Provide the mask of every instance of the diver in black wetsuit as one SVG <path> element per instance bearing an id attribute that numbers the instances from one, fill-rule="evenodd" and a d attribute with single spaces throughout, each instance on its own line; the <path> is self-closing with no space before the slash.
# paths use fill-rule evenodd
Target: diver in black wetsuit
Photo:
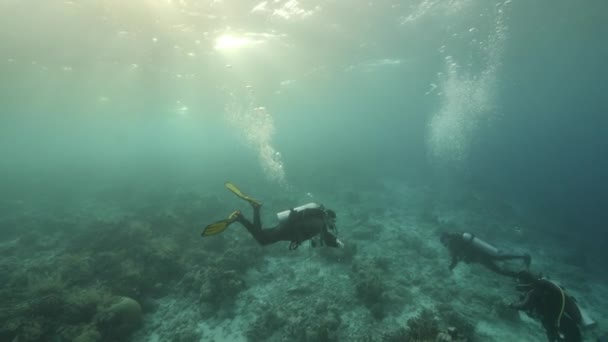
<path id="1" fill-rule="evenodd" d="M 451 255 L 451 263 L 448 268 L 452 271 L 461 260 L 468 263 L 474 262 L 482 264 L 489 269 L 499 274 L 511 277 L 516 277 L 518 272 L 505 269 L 497 265 L 496 261 L 510 260 L 515 259 L 522 259 L 528 268 L 532 260 L 529 254 L 507 254 L 502 252 L 498 249 L 490 244 L 476 237 L 473 234 L 457 232 L 459 233 L 442 233 L 440 239 L 443 245 L 447 247 Z"/>
<path id="2" fill-rule="evenodd" d="M 336 216 L 335 212 L 317 204 L 312 203 L 287 211 L 278 214 L 280 221 L 276 227 L 263 229 L 261 224 L 260 215 L 261 204 L 256 200 L 242 193 L 236 186 L 228 182 L 225 186 L 236 195 L 250 203 L 253 209 L 253 222 L 249 221 L 240 211 L 233 212 L 228 218 L 209 225 L 202 231 L 202 236 L 208 236 L 220 233 L 234 222 L 239 222 L 244 226 L 259 244 L 264 245 L 272 244 L 279 241 L 290 241 L 289 250 L 296 250 L 305 240 L 310 240 L 313 247 L 319 246 L 342 247 L 342 242 L 337 239 Z"/>
<path id="3" fill-rule="evenodd" d="M 516 309 L 525 311 L 529 316 L 540 319 L 541 322 L 546 331 L 549 342 L 578 342 L 582 341 L 581 331 L 579 327 L 583 321 L 581 311 L 573 297 L 566 294 L 563 288 L 553 282 L 539 276 L 535 275 L 528 271 L 520 271 L 517 277 L 519 283 L 516 288 L 520 291 L 525 292 L 520 301 L 512 303 L 509 306 Z"/>
<path id="4" fill-rule="evenodd" d="M 262 229 L 260 218 L 260 206 L 256 205 L 252 205 L 253 209 L 253 223 L 247 219 L 239 212 L 236 216 L 236 221 L 242 224 L 251 234 L 259 244 L 266 245 L 281 241 L 290 241 L 290 250 L 297 249 L 301 243 L 307 240 L 311 240 L 312 245 L 316 247 L 317 244 L 332 247 L 340 247 L 341 243 L 334 234 L 329 231 L 336 231 L 335 221 L 336 217 L 335 211 L 330 210 L 326 210 L 321 207 L 304 209 L 300 211 L 290 210 L 289 216 L 285 222 L 281 223 L 275 227 Z"/>

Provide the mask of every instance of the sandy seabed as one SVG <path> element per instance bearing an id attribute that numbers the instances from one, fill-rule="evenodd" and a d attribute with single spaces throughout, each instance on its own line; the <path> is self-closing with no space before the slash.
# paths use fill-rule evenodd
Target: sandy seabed
<path id="1" fill-rule="evenodd" d="M 479 265 L 460 263 L 451 273 L 448 269 L 450 257 L 438 238 L 441 231 L 467 231 L 506 250 L 532 254 L 532 269 L 560 282 L 602 327 L 608 292 L 601 265 L 601 251 L 584 250 L 560 227 L 517 206 L 470 191 L 444 197 L 430 187 L 395 181 L 382 181 L 366 188 L 337 183 L 331 192 L 315 194 L 314 199 L 337 211 L 340 238 L 345 244 L 345 249 L 313 248 L 306 243 L 289 252 L 287 242 L 264 247 L 257 245 L 244 229 L 235 223 L 219 236 L 200 238 L 201 222 L 212 222 L 237 208 L 250 215 L 246 205 L 233 198 L 185 192 L 131 208 L 92 202 L 63 214 L 26 211 L 4 217 L 3 226 L 30 224 L 32 228 L 8 234 L 1 246 L 3 279 L 7 285 L 0 293 L 2 302 L 0 334 L 1 340 L 38 341 L 53 339 L 60 341 L 307 341 L 545 341 L 544 331 L 538 322 L 507 307 L 508 303 L 518 299 L 514 280 L 495 274 Z M 263 223 L 274 224 L 274 213 L 307 197 L 269 194 L 263 197 Z M 127 298 L 139 303 L 139 310 L 118 305 Z M 586 331 L 586 340 L 592 340 L 600 331 Z M 511 262 L 506 267 L 523 268 L 520 262 Z M 51 220 L 51 226 L 40 223 Z"/>

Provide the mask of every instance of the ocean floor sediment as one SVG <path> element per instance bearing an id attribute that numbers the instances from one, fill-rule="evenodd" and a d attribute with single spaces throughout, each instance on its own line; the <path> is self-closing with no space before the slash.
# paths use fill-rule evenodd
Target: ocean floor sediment
<path id="1" fill-rule="evenodd" d="M 96 208 L 104 203 L 82 205 L 71 215 L 27 211 L 3 217 L 2 227 L 19 226 L 5 235 L 0 248 L 0 277 L 4 285 L 0 292 L 0 340 L 6 341 L 270 341 L 545 341 L 545 333 L 538 322 L 506 306 L 519 297 L 513 280 L 488 271 L 480 265 L 462 263 L 449 272 L 450 257 L 438 239 L 441 231 L 470 231 L 499 247 L 532 254 L 532 269 L 559 281 L 603 327 L 603 314 L 608 306 L 608 290 L 597 250 L 582 251 L 548 230 L 553 223 L 515 209 L 511 204 L 470 191 L 445 199 L 431 187 L 392 180 L 379 182 L 367 188 L 338 183 L 331 191 L 315 193 L 314 199 L 337 211 L 340 239 L 346 244 L 344 249 L 312 248 L 306 243 L 294 251 L 288 250 L 288 242 L 264 247 L 257 245 L 244 228 L 234 224 L 219 236 L 200 238 L 200 228 L 238 208 L 250 216 L 249 209 L 236 199 L 207 193 L 186 192 L 121 210 Z M 299 198 L 283 194 L 263 197 L 263 221 L 273 225 L 274 213 L 298 204 Z M 585 333 L 589 341 L 601 331 L 597 330 Z M 507 265 L 521 269 L 519 261 Z"/>

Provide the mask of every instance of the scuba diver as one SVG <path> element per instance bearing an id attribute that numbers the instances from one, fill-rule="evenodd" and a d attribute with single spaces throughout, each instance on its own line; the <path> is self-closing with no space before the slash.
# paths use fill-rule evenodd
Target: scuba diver
<path id="1" fill-rule="evenodd" d="M 573 297 L 566 294 L 563 288 L 553 282 L 538 275 L 535 275 L 528 271 L 520 271 L 517 277 L 518 283 L 517 290 L 526 293 L 520 297 L 520 302 L 515 302 L 508 305 L 512 308 L 525 311 L 531 317 L 540 319 L 541 322 L 546 331 L 549 342 L 555 342 L 559 341 L 568 342 L 578 342 L 582 341 L 581 332 L 579 326 L 592 326 L 596 322 L 585 316 Z"/>
<path id="2" fill-rule="evenodd" d="M 453 270 L 460 261 L 468 263 L 474 262 L 479 263 L 491 270 L 499 274 L 515 278 L 519 272 L 503 269 L 494 262 L 499 261 L 517 259 L 522 259 L 528 269 L 531 262 L 531 257 L 527 254 L 518 255 L 514 254 L 505 254 L 495 247 L 469 233 L 449 233 L 443 232 L 440 239 L 442 243 L 450 252 L 452 259 L 448 269 Z"/>
<path id="3" fill-rule="evenodd" d="M 253 209 L 253 223 L 249 220 L 239 211 L 235 211 L 228 216 L 228 218 L 208 225 L 201 234 L 204 237 L 222 233 L 231 223 L 238 222 L 244 226 L 258 243 L 262 245 L 272 244 L 279 241 L 290 241 L 289 250 L 296 250 L 305 240 L 310 240 L 312 247 L 320 246 L 343 247 L 343 243 L 337 239 L 336 216 L 334 211 L 315 203 L 310 203 L 278 213 L 279 224 L 275 227 L 262 229 L 260 214 L 261 203 L 240 191 L 234 184 L 226 181 L 225 186 L 238 197 L 250 203 Z"/>

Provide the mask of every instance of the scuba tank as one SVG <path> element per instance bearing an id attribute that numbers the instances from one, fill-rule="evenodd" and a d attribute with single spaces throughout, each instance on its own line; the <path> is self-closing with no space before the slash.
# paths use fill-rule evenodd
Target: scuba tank
<path id="1" fill-rule="evenodd" d="M 462 237 L 464 241 L 469 242 L 476 248 L 490 255 L 495 256 L 499 255 L 500 253 L 498 249 L 490 244 L 480 239 L 469 233 L 464 233 L 463 232 Z"/>
<path id="2" fill-rule="evenodd" d="M 320 205 L 316 203 L 312 202 L 297 207 L 295 208 L 282 211 L 276 214 L 279 221 L 279 223 L 284 223 L 288 218 L 290 214 L 291 210 L 293 210 L 297 212 L 300 211 L 307 209 L 312 209 L 321 208 L 321 205 Z"/>

